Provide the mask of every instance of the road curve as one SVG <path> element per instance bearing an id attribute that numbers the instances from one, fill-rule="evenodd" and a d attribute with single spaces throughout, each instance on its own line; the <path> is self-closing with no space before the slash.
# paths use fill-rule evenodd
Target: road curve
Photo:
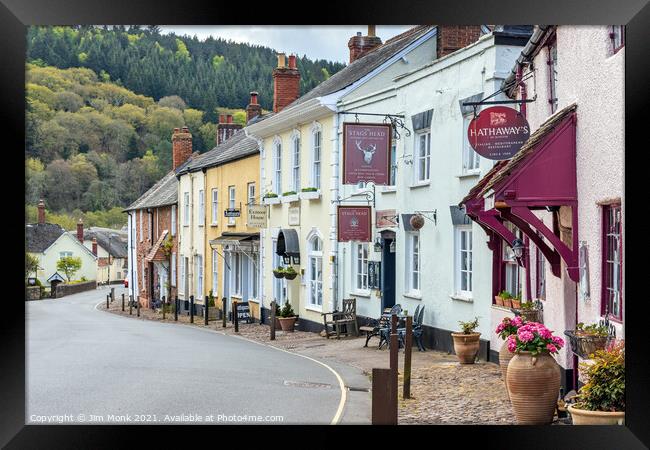
<path id="1" fill-rule="evenodd" d="M 340 417 L 340 404 L 344 392 L 340 388 L 340 379 L 334 370 L 314 360 L 235 337 L 227 336 L 205 329 L 127 318 L 97 310 L 95 306 L 106 296 L 108 289 L 99 289 L 58 299 L 26 302 L 26 340 L 27 403 L 26 423 L 130 423 L 201 423 L 205 424 L 228 423 L 328 424 Z M 118 288 L 116 298 L 124 291 Z"/>

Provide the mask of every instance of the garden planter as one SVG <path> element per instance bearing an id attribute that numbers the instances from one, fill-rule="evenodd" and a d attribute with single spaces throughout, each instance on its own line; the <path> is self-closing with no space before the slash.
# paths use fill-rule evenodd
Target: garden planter
<path id="1" fill-rule="evenodd" d="M 508 366 L 506 378 L 506 384 L 517 423 L 528 425 L 541 425 L 550 424 L 553 419 L 559 393 L 561 374 L 560 366 L 550 354 L 544 352 L 534 357 L 531 352 L 522 351 L 515 354 Z"/>
<path id="2" fill-rule="evenodd" d="M 512 307 L 511 299 L 507 298 L 503 298 L 503 306 L 510 308 Z"/>
<path id="3" fill-rule="evenodd" d="M 625 412 L 592 411 L 577 408 L 573 405 L 568 405 L 568 410 L 571 415 L 573 425 L 625 425 Z"/>
<path id="4" fill-rule="evenodd" d="M 450 333 L 453 339 L 455 352 L 461 364 L 473 364 L 479 351 L 479 338 L 482 333 L 472 333 L 468 334 L 462 333 Z"/>
<path id="5" fill-rule="evenodd" d="M 519 312 L 522 319 L 528 322 L 532 322 L 543 323 L 542 311 L 541 309 L 527 310 L 522 309 Z"/>
<path id="6" fill-rule="evenodd" d="M 294 317 L 278 318 L 282 331 L 289 332 L 293 332 L 296 319 L 295 315 Z"/>
<path id="7" fill-rule="evenodd" d="M 521 300 L 518 300 L 512 299 L 511 302 L 513 308 L 517 309 L 521 308 Z"/>
<path id="8" fill-rule="evenodd" d="M 278 272 L 274 270 L 273 273 L 274 277 L 279 279 L 280 278 L 284 278 L 285 276 L 284 272 Z"/>
<path id="9" fill-rule="evenodd" d="M 573 331 L 565 331 L 564 335 L 568 336 L 572 352 L 584 359 L 589 359 L 590 355 L 594 353 L 598 350 L 602 350 L 606 348 L 607 344 L 614 338 L 610 336 L 599 336 L 580 333 L 576 333 Z"/>
<path id="10" fill-rule="evenodd" d="M 298 274 L 297 272 L 295 273 L 286 273 L 285 271 L 284 275 L 284 279 L 285 278 L 288 280 L 292 280 L 296 278 Z"/>
<path id="11" fill-rule="evenodd" d="M 496 305 L 500 306 L 504 306 L 503 299 L 501 296 L 496 296 L 494 297 L 495 299 Z"/>

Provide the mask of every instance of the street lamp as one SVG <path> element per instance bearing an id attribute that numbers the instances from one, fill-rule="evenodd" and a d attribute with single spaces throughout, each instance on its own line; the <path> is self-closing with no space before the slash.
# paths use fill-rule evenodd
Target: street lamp
<path id="1" fill-rule="evenodd" d="M 512 243 L 512 246 L 513 252 L 516 258 L 521 258 L 523 255 L 525 247 L 524 243 L 521 239 L 517 238 L 515 238 Z"/>

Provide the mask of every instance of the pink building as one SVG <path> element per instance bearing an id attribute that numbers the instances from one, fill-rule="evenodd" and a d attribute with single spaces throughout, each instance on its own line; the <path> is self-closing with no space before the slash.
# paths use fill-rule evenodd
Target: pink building
<path id="1" fill-rule="evenodd" d="M 537 28 L 502 87 L 511 99 L 529 101 L 520 105 L 520 111 L 529 121 L 531 135 L 519 152 L 509 160 L 497 162 L 461 202 L 472 219 L 481 225 L 489 237 L 489 246 L 493 251 L 493 291 L 495 295 L 503 290 L 521 292 L 522 299 L 541 300 L 543 307 L 543 322 L 557 334 L 563 335 L 565 330 L 573 330 L 578 322 L 592 324 L 608 318 L 618 338 L 624 338 L 625 308 L 623 290 L 624 269 L 622 256 L 624 236 L 623 168 L 624 152 L 624 26 L 544 26 Z M 563 384 L 567 390 L 576 387 L 578 360 L 568 343 L 556 358 L 563 369 Z M 493 305 L 491 316 L 493 327 L 504 317 L 513 314 L 508 308 Z M 503 342 L 493 333 L 490 344 L 492 351 L 498 351 Z M 522 257 L 512 257 L 515 247 L 523 244 Z"/>

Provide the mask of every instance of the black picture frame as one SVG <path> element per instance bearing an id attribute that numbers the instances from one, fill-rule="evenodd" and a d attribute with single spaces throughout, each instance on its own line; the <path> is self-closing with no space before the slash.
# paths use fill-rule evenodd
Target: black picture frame
<path id="1" fill-rule="evenodd" d="M 307 5 L 269 2 L 246 6 L 217 2 L 203 3 L 190 0 L 181 3 L 147 0 L 135 2 L 103 2 L 96 0 L 3 0 L 0 4 L 0 41 L 3 45 L 0 91 L 0 116 L 4 132 L 4 182 L 6 186 L 21 186 L 23 157 L 17 150 L 24 147 L 25 26 L 33 24 L 220 24 L 267 23 L 282 24 L 319 22 L 323 24 L 388 23 L 560 23 L 625 24 L 626 89 L 625 100 L 626 167 L 625 186 L 627 209 L 626 232 L 633 236 L 644 236 L 643 198 L 647 188 L 634 186 L 635 182 L 647 178 L 643 164 L 635 164 L 640 151 L 645 151 L 649 90 L 650 6 L 646 0 L 620 2 L 593 0 L 527 2 L 519 0 L 450 2 L 398 4 L 384 0 L 366 0 L 352 4 L 331 3 L 314 14 Z M 522 444 L 528 449 L 637 449 L 650 447 L 648 371 L 648 302 L 642 299 L 645 294 L 645 264 L 629 264 L 633 256 L 627 251 L 625 289 L 640 301 L 627 302 L 626 323 L 626 427 L 584 427 L 568 426 L 546 427 L 513 426 L 475 427 L 411 427 L 406 432 L 389 428 L 301 427 L 310 434 L 305 438 L 312 442 L 321 434 L 330 441 L 349 431 L 377 442 L 394 435 L 406 445 L 416 442 L 456 442 L 459 446 L 491 448 Z M 5 305 L 8 311 L 0 328 L 3 368 L 0 372 L 3 406 L 0 410 L 0 445 L 4 448 L 122 448 L 136 445 L 136 439 L 146 438 L 149 445 L 159 443 L 166 447 L 202 436 L 215 443 L 225 428 L 177 426 L 136 427 L 122 426 L 81 426 L 25 425 L 25 326 L 23 291 L 13 280 L 20 279 L 18 264 L 9 264 Z M 17 230 L 24 211 L 23 199 L 8 190 L 4 204 L 5 230 Z M 6 246 L 17 246 L 16 255 L 25 249 L 20 239 L 5 238 Z M 246 433 L 260 432 L 259 437 L 268 438 L 269 428 L 248 426 Z"/>

